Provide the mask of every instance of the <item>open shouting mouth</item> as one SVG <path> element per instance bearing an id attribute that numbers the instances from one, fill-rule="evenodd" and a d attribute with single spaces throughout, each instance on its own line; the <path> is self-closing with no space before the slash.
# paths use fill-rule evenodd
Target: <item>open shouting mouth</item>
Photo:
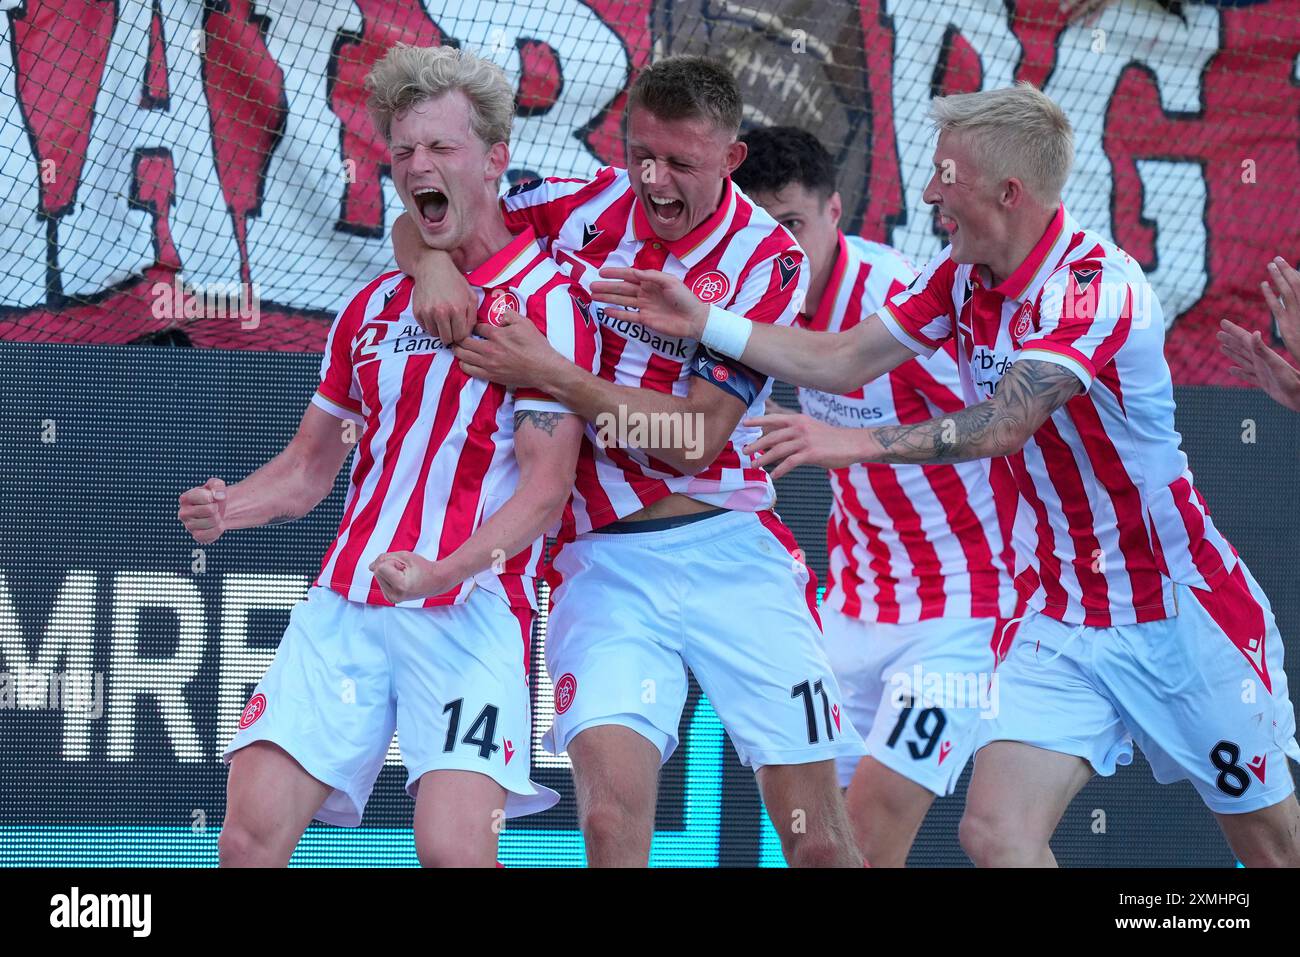
<path id="1" fill-rule="evenodd" d="M 655 220 L 665 225 L 677 223 L 684 211 L 684 202 L 678 199 L 648 195 L 649 205 L 650 210 Z"/>
<path id="2" fill-rule="evenodd" d="M 412 192 L 412 197 L 422 219 L 427 227 L 435 227 L 441 224 L 445 218 L 449 204 L 446 194 L 434 187 L 419 187 Z"/>

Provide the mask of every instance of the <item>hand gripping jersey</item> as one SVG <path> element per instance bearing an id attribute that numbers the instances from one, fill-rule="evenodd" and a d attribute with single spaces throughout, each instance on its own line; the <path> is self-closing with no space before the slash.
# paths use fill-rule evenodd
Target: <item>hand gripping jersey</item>
<path id="1" fill-rule="evenodd" d="M 802 252 L 788 233 L 727 180 L 718 210 L 683 238 L 671 242 L 659 240 L 636 199 L 626 171 L 608 167 L 591 180 L 550 179 L 517 185 L 502 200 L 511 228 L 533 227 L 554 259 L 588 290 L 604 267 L 632 267 L 662 270 L 682 279 L 702 301 L 740 313 L 757 322 L 788 324 L 793 322 L 806 288 Z M 688 448 L 693 435 L 702 439 L 698 422 L 622 422 L 611 416 L 608 421 L 588 424 L 588 438 L 579 460 L 575 494 L 565 518 L 562 541 L 620 519 L 676 492 L 704 502 L 733 510 L 762 511 L 774 504 L 774 488 L 765 471 L 740 449 L 760 433 L 738 425 L 719 457 L 696 475 L 687 475 L 635 447 L 605 447 L 601 435 L 624 435 L 634 446 L 636 428 L 676 429 Z M 730 376 L 753 375 L 734 363 L 720 362 L 700 348 L 695 340 L 663 336 L 638 324 L 609 317 L 600 302 L 592 302 L 592 316 L 601 326 L 600 377 L 618 384 L 685 396 L 694 375 L 708 375 L 721 385 Z M 761 388 L 749 389 L 749 414 L 761 415 L 771 381 L 754 375 Z"/>
<path id="2" fill-rule="evenodd" d="M 1172 383 L 1163 352 L 1165 326 L 1162 311 L 1137 263 L 1097 233 L 1081 228 L 1062 206 L 1025 262 L 1002 284 L 989 289 L 976 268 L 952 262 L 948 249 L 930 262 L 909 289 L 893 298 L 879 314 L 897 339 L 927 356 L 955 338 L 963 387 L 969 404 L 989 398 L 1014 361 L 1054 362 L 1076 374 L 1085 389 L 1053 414 L 1009 462 L 1020 495 L 1014 526 L 1018 587 L 1033 607 L 1062 622 L 1104 627 L 1163 619 L 1176 614 L 1171 581 L 1210 591 L 1233 573 L 1237 554 L 1216 529 L 1194 484 L 1173 423 Z"/>
<path id="3" fill-rule="evenodd" d="M 1010 617 L 1015 605 L 1010 573 L 1014 563 L 995 502 L 1000 502 L 1007 533 L 1015 506 L 1015 491 L 1006 481 L 996 497 L 986 463 L 972 462 L 920 466 L 871 463 L 830 470 L 833 501 L 827 529 L 829 564 L 825 604 L 850 617 L 878 623 L 903 624 L 938 618 Z M 804 413 L 840 428 L 918 423 L 964 408 L 954 352 L 950 347 L 937 350 L 929 360 L 913 359 L 848 395 L 834 395 L 803 387 L 798 392 Z M 849 330 L 910 284 L 916 273 L 901 255 L 888 246 L 840 234 L 837 258 L 816 315 L 801 320 L 811 330 L 837 332 Z"/>
<path id="4" fill-rule="evenodd" d="M 567 411 L 550 397 L 533 390 L 508 391 L 502 386 L 468 378 L 442 341 L 424 331 L 409 309 L 414 280 L 397 271 L 379 276 L 358 292 L 333 322 L 322 361 L 320 386 L 311 401 L 326 411 L 361 426 L 341 525 L 315 581 L 358 603 L 388 604 L 367 566 L 384 551 L 412 550 L 432 560 L 453 552 L 514 493 L 519 473 L 514 454 L 514 412 L 525 409 Z M 466 276 L 479 295 L 479 321 L 490 322 L 499 302 L 513 306 L 539 327 L 556 350 L 586 369 L 598 368 L 598 335 L 582 294 L 540 249 L 531 230 L 524 229 L 504 248 Z M 447 593 L 401 604 L 428 607 L 463 603 L 476 585 L 499 595 L 515 608 L 536 608 L 534 579 L 542 550 L 540 540 L 505 562 L 499 573 L 489 569 Z"/>

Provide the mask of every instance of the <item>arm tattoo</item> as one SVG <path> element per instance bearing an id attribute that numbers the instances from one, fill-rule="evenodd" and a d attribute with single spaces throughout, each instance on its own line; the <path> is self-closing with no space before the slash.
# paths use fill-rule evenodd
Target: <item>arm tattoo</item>
<path id="1" fill-rule="evenodd" d="M 1034 360 L 1016 361 L 999 384 L 993 398 L 953 414 L 912 425 L 876 428 L 872 431 L 886 454 L 879 460 L 888 463 L 942 463 L 1005 455 L 1018 450 L 1023 439 L 1034 432 L 1059 408 L 1082 390 L 1082 383 L 1072 372 L 1054 363 Z"/>
<path id="2" fill-rule="evenodd" d="M 526 410 L 516 412 L 514 416 L 514 426 L 517 433 L 524 424 L 530 424 L 537 428 L 545 431 L 549 436 L 553 436 L 554 432 L 564 413 L 541 411 Z"/>

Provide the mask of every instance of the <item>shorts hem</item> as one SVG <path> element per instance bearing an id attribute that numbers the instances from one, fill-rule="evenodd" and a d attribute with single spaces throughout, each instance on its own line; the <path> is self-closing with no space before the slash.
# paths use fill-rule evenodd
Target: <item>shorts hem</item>
<path id="1" fill-rule="evenodd" d="M 1103 777 L 1110 777 L 1114 775 L 1118 767 L 1130 765 L 1133 759 L 1132 748 L 1117 755 L 1114 760 L 1100 764 L 1094 759 L 1094 753 L 1086 745 L 1058 742 L 1046 742 L 1003 734 L 999 734 L 985 740 L 981 740 L 974 752 L 977 757 L 979 751 L 991 744 L 1001 741 L 1023 744 L 1047 751 L 1077 757 L 1087 762 L 1096 774 Z"/>
<path id="2" fill-rule="evenodd" d="M 491 779 L 507 791 L 504 812 L 507 820 L 545 811 L 555 806 L 560 801 L 560 795 L 551 789 L 537 784 L 530 779 L 524 781 L 532 790 L 523 791 L 517 782 L 508 782 L 491 770 L 462 763 L 433 760 L 419 765 L 407 766 L 408 776 L 405 791 L 410 798 L 415 799 L 420 778 L 427 773 L 441 771 L 461 771 L 481 774 Z"/>
<path id="3" fill-rule="evenodd" d="M 1239 799 L 1229 799 L 1233 801 L 1232 807 L 1225 806 L 1219 807 L 1210 801 L 1202 794 L 1198 793 L 1208 810 L 1215 814 L 1230 815 L 1248 814 L 1271 807 L 1285 800 L 1295 793 L 1294 781 L 1290 787 L 1284 789 L 1280 788 L 1257 794 L 1253 799 L 1244 802 Z"/>
<path id="4" fill-rule="evenodd" d="M 237 745 L 232 742 L 222 754 L 222 762 L 228 766 L 234 753 L 254 743 L 263 741 L 274 744 L 290 755 L 309 775 L 345 797 L 352 806 L 354 813 L 347 814 L 326 809 L 322 806 L 313 814 L 313 820 L 341 827 L 360 827 L 365 804 L 358 806 L 347 783 L 340 784 L 341 777 L 332 773 L 320 773 L 321 766 L 311 759 L 305 760 L 300 752 L 296 752 L 282 740 L 278 740 L 273 733 L 261 733 L 250 737 Z"/>
<path id="5" fill-rule="evenodd" d="M 884 759 L 884 755 L 868 752 L 868 756 L 889 770 L 939 797 L 946 797 L 954 792 L 962 771 L 970 761 L 973 753 L 967 755 L 960 765 L 954 765 L 952 771 L 945 771 L 946 781 L 941 785 L 936 781 L 922 780 L 905 770 L 906 762 L 903 758 L 892 757 L 894 749 L 889 749 L 890 760 Z"/>
<path id="6" fill-rule="evenodd" d="M 765 766 L 790 766 L 814 763 L 848 757 L 859 758 L 868 755 L 864 743 L 848 741 L 837 744 L 795 749 L 736 749 L 741 765 L 752 768 L 756 772 Z"/>
<path id="7" fill-rule="evenodd" d="M 613 725 L 624 727 L 639 734 L 659 750 L 661 766 L 669 760 L 679 744 L 677 735 L 662 730 L 647 718 L 636 714 L 620 713 L 612 715 L 590 718 L 575 725 L 561 736 L 557 733 L 555 724 L 543 735 L 543 747 L 550 753 L 556 755 L 566 752 L 569 745 L 579 733 L 593 727 Z"/>

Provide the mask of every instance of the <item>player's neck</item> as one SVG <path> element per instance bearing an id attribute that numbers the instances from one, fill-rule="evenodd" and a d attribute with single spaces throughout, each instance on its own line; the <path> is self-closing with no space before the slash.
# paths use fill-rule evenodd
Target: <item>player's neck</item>
<path id="1" fill-rule="evenodd" d="M 1049 209 L 1038 209 L 1022 218 L 1024 225 L 1009 236 L 1001 255 L 996 255 L 983 265 L 993 286 L 1002 285 L 1027 260 L 1050 226 L 1056 214 L 1056 207 Z"/>
<path id="2" fill-rule="evenodd" d="M 514 239 L 514 235 L 510 232 L 498 210 L 479 219 L 474 231 L 462 245 L 449 251 L 452 261 L 460 271 L 468 273 L 480 266 L 498 252 L 504 248 Z"/>
<path id="3" fill-rule="evenodd" d="M 826 292 L 830 277 L 835 267 L 838 251 L 837 246 L 836 254 L 823 260 L 815 265 L 801 312 L 805 315 L 811 317 L 816 316 L 819 310 L 822 298 Z"/>

